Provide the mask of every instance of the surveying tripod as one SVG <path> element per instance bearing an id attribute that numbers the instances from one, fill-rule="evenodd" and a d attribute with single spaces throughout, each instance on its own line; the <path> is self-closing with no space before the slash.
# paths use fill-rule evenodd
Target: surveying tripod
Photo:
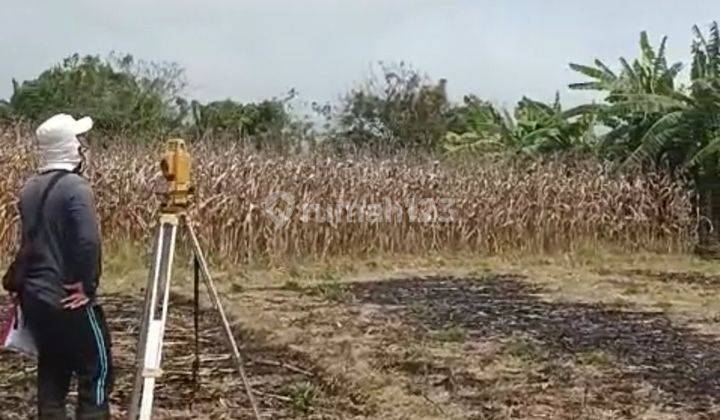
<path id="1" fill-rule="evenodd" d="M 187 210 L 192 192 L 190 184 L 190 158 L 183 141 L 177 139 L 168 141 L 168 147 L 161 161 L 161 167 L 164 176 L 170 184 L 161 209 L 159 229 L 153 250 L 153 260 L 146 287 L 144 307 L 138 340 L 135 381 L 128 414 L 128 420 L 151 420 L 156 380 L 162 375 L 161 365 L 163 341 L 169 306 L 172 266 L 179 229 L 184 226 L 192 249 L 194 265 L 194 309 L 195 347 L 196 357 L 199 351 L 198 327 L 199 319 L 199 283 L 201 277 L 206 287 L 212 306 L 218 313 L 239 374 L 242 380 L 256 419 L 260 419 L 259 412 L 243 366 L 243 360 L 204 257 L 200 244 L 187 214 Z M 198 362 L 196 358 L 193 374 L 197 374 Z"/>

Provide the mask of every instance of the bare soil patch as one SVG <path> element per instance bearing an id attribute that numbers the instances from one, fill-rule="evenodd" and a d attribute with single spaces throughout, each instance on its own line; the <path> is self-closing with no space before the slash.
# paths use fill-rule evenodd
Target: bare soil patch
<path id="1" fill-rule="evenodd" d="M 639 311 L 629 306 L 552 301 L 541 298 L 542 289 L 513 276 L 491 276 L 483 278 L 434 277 L 390 280 L 354 284 L 350 291 L 359 304 L 382 305 L 382 312 L 401 313 L 419 334 L 451 341 L 459 336 L 469 350 L 472 342 L 480 346 L 503 342 L 503 354 L 527 359 L 536 366 L 525 365 L 526 375 L 522 375 L 522 384 L 506 395 L 488 394 L 485 390 L 498 386 L 499 377 L 484 378 L 468 366 L 461 370 L 450 371 L 436 360 L 425 358 L 425 366 L 406 364 L 400 366 L 405 372 L 422 376 L 434 375 L 435 384 L 462 390 L 451 397 L 469 407 L 467 412 L 478 412 L 478 418 L 534 417 L 539 413 L 522 410 L 531 402 L 543 401 L 555 418 L 573 418 L 587 416 L 591 407 L 617 417 L 636 418 L 650 410 L 709 418 L 718 415 L 717 407 L 720 400 L 720 349 L 717 337 L 699 333 L 689 327 L 674 324 L 663 312 Z M 569 392 L 579 386 L 583 388 L 580 400 L 573 399 Z M 589 376 L 583 370 L 589 365 L 599 368 L 597 374 Z"/>

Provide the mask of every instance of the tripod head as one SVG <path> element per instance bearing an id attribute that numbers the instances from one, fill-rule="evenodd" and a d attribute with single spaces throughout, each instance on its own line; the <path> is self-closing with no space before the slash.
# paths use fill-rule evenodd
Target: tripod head
<path id="1" fill-rule="evenodd" d="M 164 177 L 168 182 L 168 189 L 165 195 L 161 208 L 163 213 L 181 213 L 185 211 L 189 205 L 194 190 L 191 184 L 191 159 L 190 155 L 187 151 L 184 140 L 180 139 L 171 139 L 166 142 L 165 150 L 161 156 L 160 165 Z"/>

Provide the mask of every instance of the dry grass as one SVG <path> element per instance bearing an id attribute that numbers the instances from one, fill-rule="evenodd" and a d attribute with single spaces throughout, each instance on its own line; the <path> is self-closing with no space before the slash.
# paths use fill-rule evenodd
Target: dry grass
<path id="1" fill-rule="evenodd" d="M 227 263 L 255 261 L 264 262 L 311 256 L 317 259 L 340 256 L 361 257 L 383 254 L 418 254 L 462 251 L 485 254 L 558 250 L 574 250 L 586 245 L 611 245 L 625 249 L 684 250 L 692 240 L 693 223 L 688 195 L 681 187 L 656 174 L 631 178 L 611 177 L 597 164 L 582 162 L 570 166 L 557 162 L 519 166 L 488 164 L 472 166 L 407 158 L 382 159 L 323 157 L 319 156 L 279 157 L 249 153 L 236 147 L 194 147 L 198 196 L 193 217 L 212 254 Z M 144 243 L 153 227 L 158 200 L 155 193 L 164 187 L 156 163 L 157 147 L 113 146 L 93 152 L 91 177 L 96 193 L 106 239 L 112 243 Z M 0 183 L 0 250 L 7 252 L 15 247 L 16 193 L 33 168 L 28 137 L 18 127 L 0 133 L 0 158 L 5 176 Z M 263 202 L 281 191 L 294 198 L 292 218 L 279 229 L 263 210 Z M 425 222 L 414 218 L 433 211 L 424 200 L 452 199 L 453 223 Z M 393 203 L 388 220 L 368 221 L 374 210 L 366 206 L 365 222 L 358 222 L 360 205 Z M 303 221 L 303 214 L 315 217 L 314 204 L 339 211 L 339 223 Z M 449 214 L 439 205 L 437 209 L 441 216 Z"/>

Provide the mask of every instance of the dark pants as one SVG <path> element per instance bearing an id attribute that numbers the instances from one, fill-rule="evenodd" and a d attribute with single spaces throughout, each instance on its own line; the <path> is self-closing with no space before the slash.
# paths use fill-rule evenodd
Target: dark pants
<path id="1" fill-rule="evenodd" d="M 38 372 L 37 387 L 38 409 L 40 419 L 66 419 L 66 400 L 72 375 L 76 374 L 78 381 L 78 396 L 77 419 L 110 419 L 108 397 L 112 385 L 111 340 L 104 315 L 100 306 L 87 306 L 81 309 L 71 311 L 58 309 L 29 296 L 23 296 L 23 310 L 38 347 Z"/>

